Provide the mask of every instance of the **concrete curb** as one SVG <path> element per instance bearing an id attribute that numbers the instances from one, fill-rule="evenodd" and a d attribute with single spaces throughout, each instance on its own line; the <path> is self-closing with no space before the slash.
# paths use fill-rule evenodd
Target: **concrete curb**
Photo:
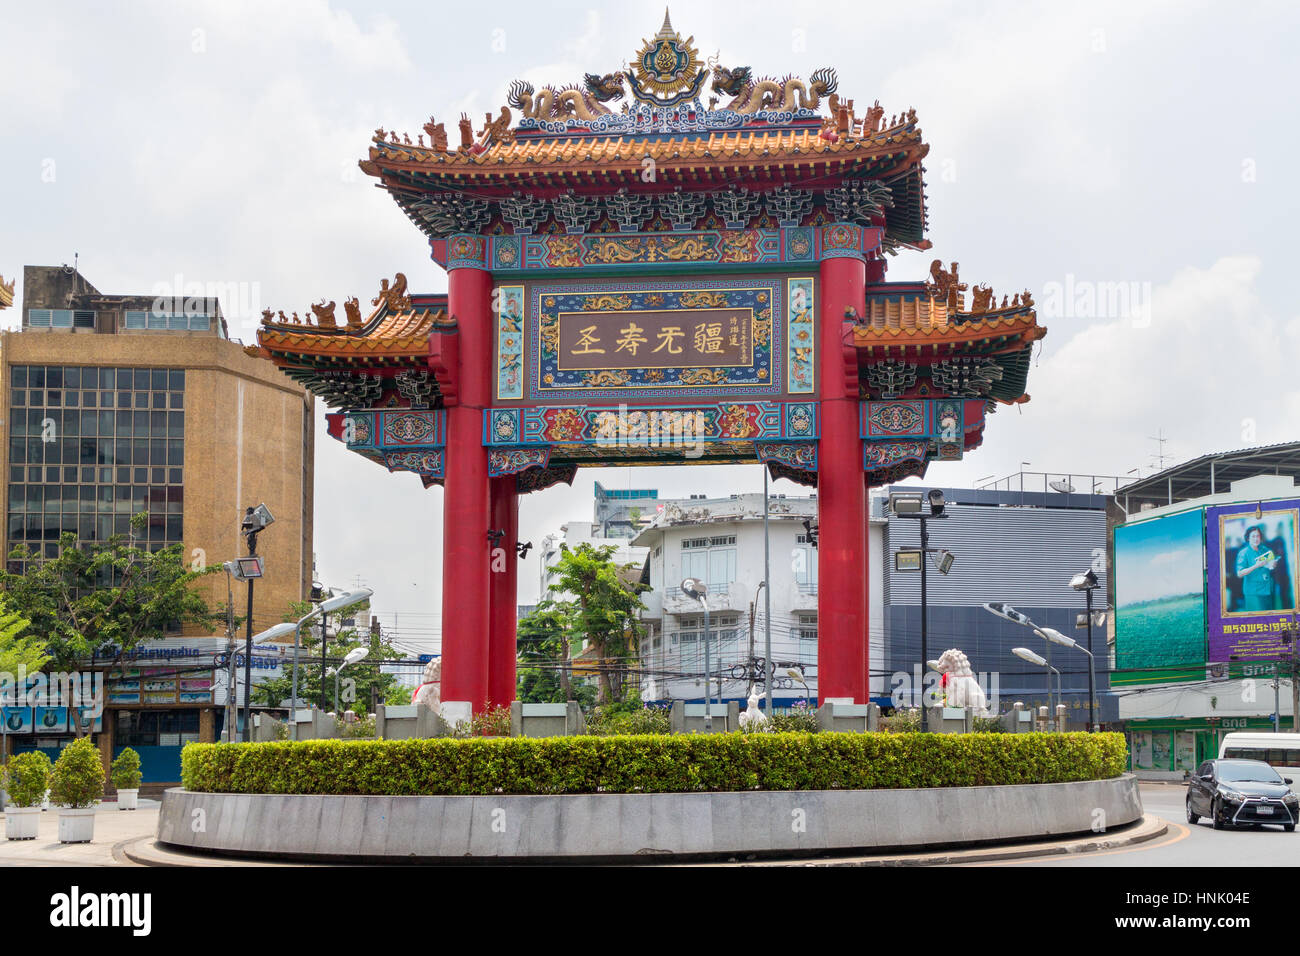
<path id="1" fill-rule="evenodd" d="M 1138 845 L 1166 835 L 1170 828 L 1162 819 L 1146 814 L 1141 820 L 1112 834 L 1079 840 L 1028 843 L 984 848 L 887 856 L 764 860 L 731 860 L 712 863 L 667 863 L 649 865 L 676 867 L 785 867 L 936 866 L 998 862 L 1084 854 Z M 159 867 L 237 867 L 336 866 L 349 864 L 314 863 L 235 858 L 173 849 L 158 843 L 151 835 L 120 844 L 113 850 L 135 865 Z M 640 860 L 636 865 L 648 865 Z"/>
<path id="2" fill-rule="evenodd" d="M 761 858 L 806 860 L 814 857 L 900 855 L 1089 837 L 1097 819 L 1116 829 L 1143 819 L 1143 810 L 1134 777 L 1127 775 L 1107 780 L 1053 784 L 901 790 L 754 791 L 705 793 L 448 796 L 361 796 L 216 794 L 171 790 L 166 794 L 157 829 L 158 842 L 171 849 L 240 857 L 330 863 L 440 862 L 485 864 L 538 862 L 683 862 Z"/>

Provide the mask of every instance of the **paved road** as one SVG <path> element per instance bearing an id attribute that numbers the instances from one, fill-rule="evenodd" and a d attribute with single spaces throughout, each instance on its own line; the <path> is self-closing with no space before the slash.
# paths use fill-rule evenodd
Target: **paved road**
<path id="1" fill-rule="evenodd" d="M 1143 805 L 1148 815 L 1158 816 L 1169 824 L 1169 834 L 1145 844 L 1063 858 L 1048 858 L 994 865 L 1040 866 L 1129 867 L 1225 867 L 1300 866 L 1300 832 L 1286 833 L 1278 826 L 1265 826 L 1258 830 L 1248 829 L 1215 831 L 1206 819 L 1193 826 L 1186 822 L 1185 801 L 1186 787 L 1143 783 L 1141 790 Z"/>
<path id="2" fill-rule="evenodd" d="M 113 852 L 120 844 L 154 833 L 157 827 L 159 800 L 138 799 L 140 809 L 133 811 L 119 811 L 115 802 L 106 802 L 99 805 L 96 815 L 93 842 L 86 844 L 63 844 L 58 841 L 58 812 L 53 809 L 42 813 L 38 837 L 29 841 L 8 841 L 0 838 L 0 867 L 23 866 L 96 866 L 133 865 L 119 852 Z"/>

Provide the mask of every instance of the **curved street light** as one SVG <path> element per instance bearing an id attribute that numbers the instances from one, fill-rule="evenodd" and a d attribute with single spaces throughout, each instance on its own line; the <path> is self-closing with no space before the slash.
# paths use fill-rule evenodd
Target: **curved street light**
<path id="1" fill-rule="evenodd" d="M 1048 641 L 1066 647 L 1076 649 L 1088 655 L 1089 659 L 1089 731 L 1095 731 L 1095 689 L 1096 685 L 1095 674 L 1095 658 L 1091 651 L 1081 645 L 1072 638 L 1050 627 L 1034 628 L 1034 633 Z"/>
<path id="2" fill-rule="evenodd" d="M 1012 653 L 1017 657 L 1029 663 L 1048 668 L 1049 672 L 1055 673 L 1057 677 L 1057 700 L 1061 699 L 1061 676 L 1059 671 L 1055 668 L 1043 657 L 1026 648 L 1019 647 L 1012 649 Z M 1054 718 L 1055 712 L 1050 693 L 1050 673 L 1049 675 L 1049 710 Z"/>
<path id="3" fill-rule="evenodd" d="M 301 631 L 303 626 L 318 616 L 323 618 L 336 611 L 364 602 L 374 594 L 371 588 L 362 588 L 330 599 L 318 604 L 306 615 L 294 623 L 295 633 L 293 664 L 293 673 L 290 708 L 290 719 L 292 739 L 297 741 L 298 679 L 298 665 Z M 324 633 L 321 641 L 324 648 Z"/>

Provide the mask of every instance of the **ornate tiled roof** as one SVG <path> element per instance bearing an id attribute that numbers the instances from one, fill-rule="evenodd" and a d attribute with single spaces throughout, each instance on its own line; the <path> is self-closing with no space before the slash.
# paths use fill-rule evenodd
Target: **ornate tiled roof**
<path id="1" fill-rule="evenodd" d="M 377 136 L 362 169 L 375 176 L 385 168 L 414 168 L 433 176 L 454 168 L 463 178 L 509 180 L 508 171 L 518 175 L 559 166 L 589 167 L 607 177 L 615 171 L 633 173 L 639 180 L 646 158 L 654 160 L 662 173 L 670 174 L 678 168 L 699 175 L 703 167 L 721 169 L 752 169 L 757 165 L 788 171 L 793 166 L 829 165 L 843 172 L 887 171 L 923 158 L 928 151 L 913 113 L 891 128 L 828 139 L 818 127 L 741 129 L 695 134 L 681 134 L 652 139 L 634 135 L 580 136 L 549 138 L 515 138 L 507 142 L 494 142 L 478 153 L 467 150 L 445 151 L 389 142 Z"/>
<path id="2" fill-rule="evenodd" d="M 454 331 L 455 324 L 446 311 L 445 296 L 424 296 L 411 300 L 404 295 L 405 281 L 400 275 L 394 285 L 399 294 L 392 296 L 385 290 L 377 300 L 379 304 L 363 323 L 354 319 L 344 326 L 330 325 L 333 310 L 325 310 L 324 324 L 313 325 L 304 321 L 275 320 L 266 312 L 258 336 L 257 353 L 271 358 L 284 367 L 314 367 L 345 366 L 372 367 L 422 365 L 428 360 L 430 334 Z"/>
<path id="3" fill-rule="evenodd" d="M 8 284 L 4 283 L 3 275 L 0 275 L 0 309 L 6 308 L 12 306 L 15 288 L 15 280 L 11 280 Z"/>

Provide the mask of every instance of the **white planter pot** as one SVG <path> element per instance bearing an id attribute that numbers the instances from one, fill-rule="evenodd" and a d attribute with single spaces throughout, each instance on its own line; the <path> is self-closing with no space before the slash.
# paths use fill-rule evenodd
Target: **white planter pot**
<path id="1" fill-rule="evenodd" d="M 41 810 L 40 806 L 32 807 L 20 807 L 8 806 L 5 812 L 6 826 L 6 837 L 10 840 L 26 840 L 35 839 L 38 835 Z"/>
<path id="2" fill-rule="evenodd" d="M 132 789 L 117 789 L 117 805 L 119 810 L 136 810 L 138 807 L 138 800 L 139 788 Z"/>
<path id="3" fill-rule="evenodd" d="M 86 843 L 91 842 L 93 835 L 96 809 L 92 807 L 83 809 L 59 808 L 58 813 L 59 817 L 58 828 L 59 839 L 61 843 Z"/>

